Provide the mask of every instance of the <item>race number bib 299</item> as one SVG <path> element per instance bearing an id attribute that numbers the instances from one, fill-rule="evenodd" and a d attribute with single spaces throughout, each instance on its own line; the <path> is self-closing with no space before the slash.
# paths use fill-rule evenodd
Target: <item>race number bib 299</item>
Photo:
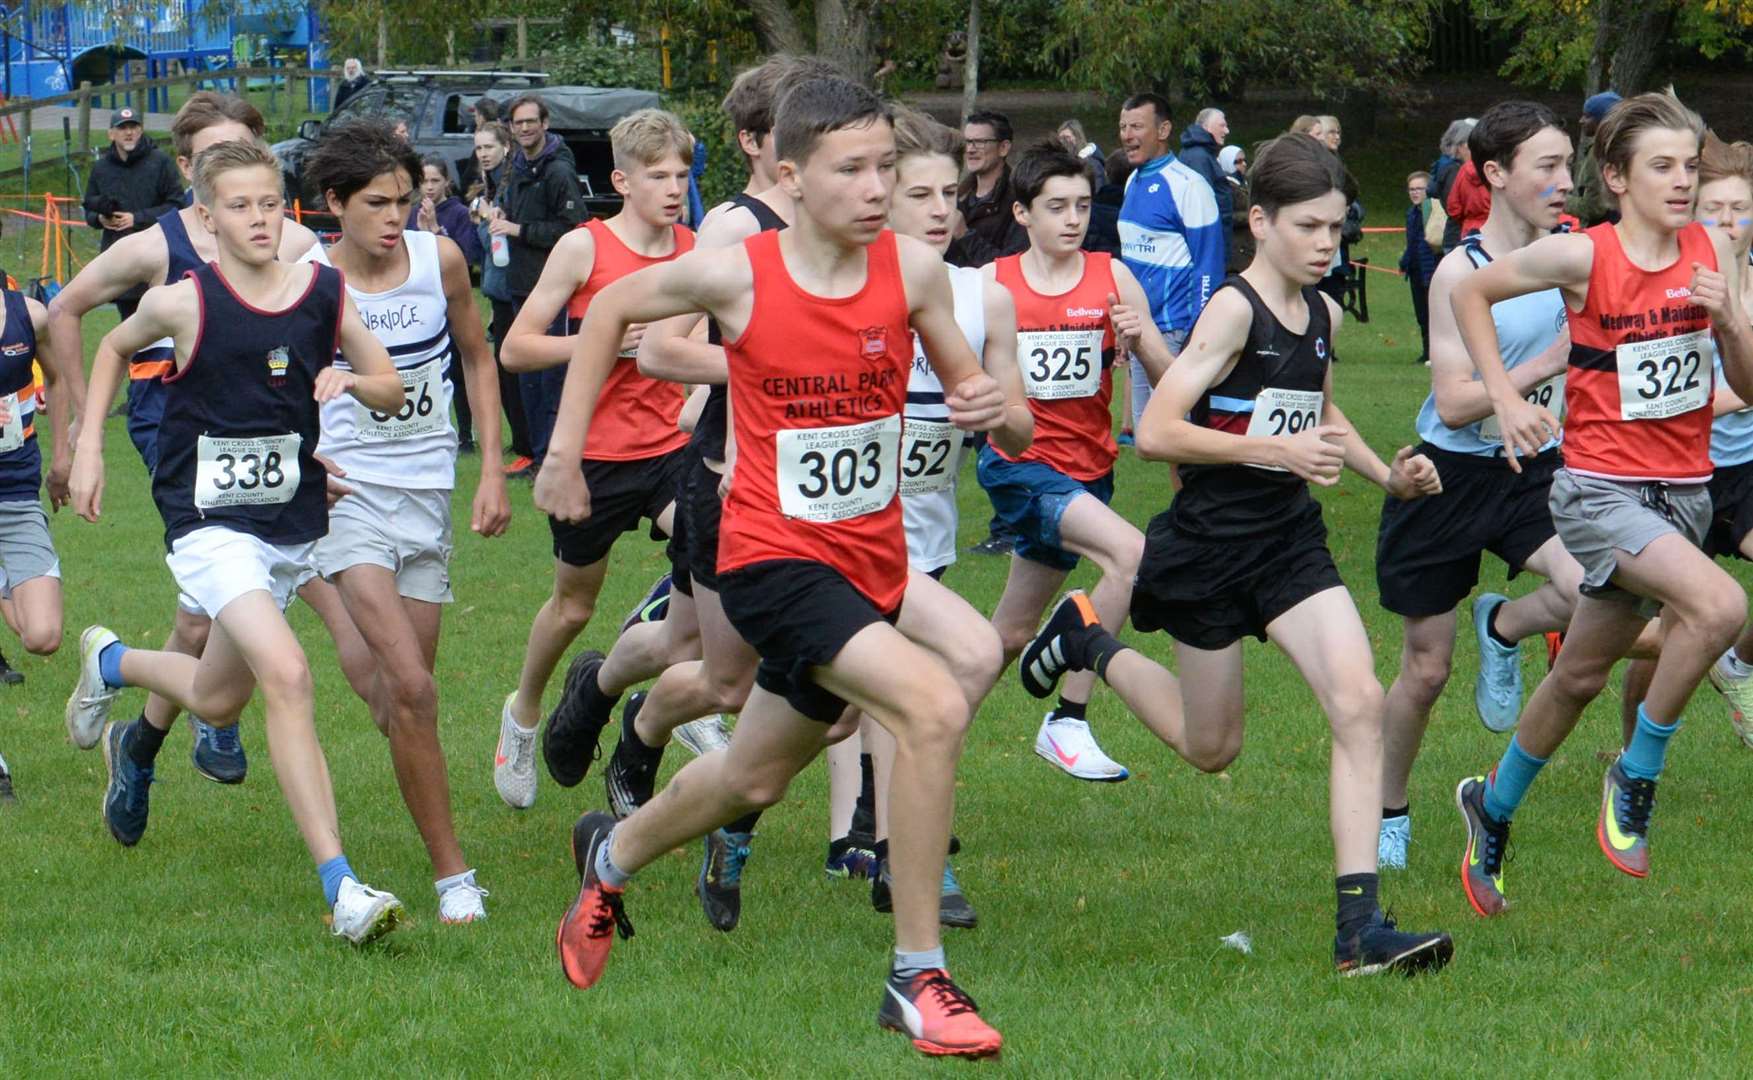
<path id="1" fill-rule="evenodd" d="M 355 401 L 357 426 L 360 438 L 368 440 L 392 440 L 427 435 L 443 431 L 448 427 L 449 417 L 439 406 L 438 399 L 446 357 L 441 356 L 417 366 L 399 370 L 405 393 L 404 400 L 399 410 L 389 413 L 372 410 L 362 403 Z"/>
<path id="2" fill-rule="evenodd" d="M 301 436 L 294 434 L 251 438 L 231 438 L 199 437 L 194 502 L 197 508 L 206 509 L 248 505 L 270 505 L 288 503 L 297 491 L 300 478 L 299 455 Z"/>
<path id="3" fill-rule="evenodd" d="M 1620 390 L 1621 419 L 1626 421 L 1667 419 L 1705 407 L 1709 403 L 1712 385 L 1711 347 L 1709 330 L 1647 341 L 1622 343 L 1614 350 Z"/>
<path id="4" fill-rule="evenodd" d="M 1060 400 L 1090 397 L 1097 394 L 1101 386 L 1103 330 L 1097 328 L 1085 330 L 1046 331 L 1027 331 L 1018 333 L 1018 359 L 1026 396 L 1040 400 Z"/>
<path id="5" fill-rule="evenodd" d="M 958 470 L 964 435 L 948 421 L 932 421 L 909 418 L 904 421 L 901 461 L 900 493 L 904 496 L 922 495 L 947 490 L 953 485 Z"/>
<path id="6" fill-rule="evenodd" d="M 1565 375 L 1561 374 L 1540 382 L 1523 396 L 1529 403 L 1550 410 L 1559 420 L 1563 418 Z M 1494 412 L 1479 423 L 1479 437 L 1483 442 L 1499 443 L 1503 442 L 1500 424 Z"/>
<path id="7" fill-rule="evenodd" d="M 1269 387 L 1258 392 L 1246 435 L 1252 438 L 1271 438 L 1293 436 L 1318 425 L 1324 404 L 1324 392 L 1320 390 L 1297 390 Z M 1275 471 L 1286 471 L 1279 467 L 1260 464 L 1253 467 Z"/>
<path id="8" fill-rule="evenodd" d="M 18 393 L 0 397 L 0 408 L 4 409 L 6 416 L 4 422 L 0 424 L 0 453 L 5 453 L 22 448 L 24 441 L 24 416 Z"/>
<path id="9" fill-rule="evenodd" d="M 781 510 L 788 517 L 817 522 L 839 522 L 883 509 L 894 499 L 898 488 L 897 466 L 902 417 L 893 415 L 874 421 L 847 426 L 784 430 L 776 432 L 776 471 Z"/>

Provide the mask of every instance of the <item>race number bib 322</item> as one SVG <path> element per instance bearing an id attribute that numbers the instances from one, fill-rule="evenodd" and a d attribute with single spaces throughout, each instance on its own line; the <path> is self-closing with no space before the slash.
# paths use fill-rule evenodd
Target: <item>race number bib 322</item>
<path id="1" fill-rule="evenodd" d="M 22 448 L 24 441 L 24 416 L 19 394 L 15 393 L 0 398 L 0 408 L 5 409 L 6 419 L 0 425 L 0 453 L 6 453 Z"/>
<path id="2" fill-rule="evenodd" d="M 1103 330 L 1097 328 L 1085 330 L 1046 331 L 1027 331 L 1018 334 L 1018 359 L 1026 396 L 1040 400 L 1060 400 L 1090 397 L 1097 394 L 1101 386 Z"/>
<path id="3" fill-rule="evenodd" d="M 957 474 L 964 437 L 962 432 L 948 421 L 932 421 L 909 418 L 904 421 L 901 461 L 900 493 L 904 496 L 922 495 L 947 490 L 953 485 Z"/>
<path id="4" fill-rule="evenodd" d="M 1614 350 L 1620 390 L 1621 420 L 1665 420 L 1709 405 L 1712 386 L 1711 343 L 1708 329 L 1649 341 L 1622 343 Z"/>
<path id="5" fill-rule="evenodd" d="M 216 438 L 203 435 L 199 437 L 194 502 L 202 510 L 234 506 L 283 504 L 289 502 L 297 491 L 300 479 L 299 454 L 302 438 L 296 433 L 252 438 Z"/>
<path id="6" fill-rule="evenodd" d="M 1560 374 L 1535 385 L 1524 396 L 1529 403 L 1549 410 L 1561 420 L 1563 416 L 1565 375 Z M 1494 412 L 1479 423 L 1479 438 L 1485 442 L 1499 443 L 1503 442 L 1500 424 Z"/>
<path id="7" fill-rule="evenodd" d="M 393 440 L 426 435 L 444 431 L 448 427 L 449 417 L 439 404 L 445 358 L 441 356 L 417 366 L 398 370 L 406 393 L 400 410 L 388 413 L 371 410 L 362 403 L 355 401 L 357 425 L 360 438 L 368 440 Z"/>
<path id="8" fill-rule="evenodd" d="M 1317 425 L 1324 405 L 1324 392 L 1320 390 L 1297 390 L 1269 387 L 1258 392 L 1246 435 L 1252 438 L 1273 438 L 1294 436 Z M 1275 471 L 1286 471 L 1276 466 L 1258 464 L 1253 467 Z"/>
<path id="9" fill-rule="evenodd" d="M 782 430 L 776 433 L 776 471 L 781 510 L 787 517 L 816 522 L 832 522 L 846 520 L 883 509 L 895 498 L 898 487 L 898 456 L 902 418 L 897 414 L 861 424 L 834 427 Z"/>

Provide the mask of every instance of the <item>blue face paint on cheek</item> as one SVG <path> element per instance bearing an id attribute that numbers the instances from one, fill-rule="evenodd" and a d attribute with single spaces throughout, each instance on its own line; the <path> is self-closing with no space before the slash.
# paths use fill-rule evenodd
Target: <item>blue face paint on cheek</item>
<path id="1" fill-rule="evenodd" d="M 1718 220 L 1714 218 L 1702 218 L 1698 220 L 1700 224 L 1708 228 L 1716 228 L 1719 224 Z"/>
<path id="2" fill-rule="evenodd" d="M 1556 184 L 1550 185 L 1540 193 L 1540 199 L 1549 199 L 1556 193 Z"/>
<path id="3" fill-rule="evenodd" d="M 1747 228 L 1753 225 L 1753 218 L 1738 218 L 1736 224 L 1738 228 Z"/>

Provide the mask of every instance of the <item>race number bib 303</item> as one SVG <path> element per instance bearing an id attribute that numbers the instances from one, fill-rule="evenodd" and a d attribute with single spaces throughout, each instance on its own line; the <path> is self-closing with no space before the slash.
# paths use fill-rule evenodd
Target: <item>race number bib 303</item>
<path id="1" fill-rule="evenodd" d="M 1252 438 L 1272 438 L 1293 436 L 1318 425 L 1324 403 L 1324 392 L 1320 390 L 1297 390 L 1269 387 L 1261 390 L 1256 397 L 1255 406 L 1245 435 Z M 1253 467 L 1274 471 L 1286 471 L 1276 466 L 1258 464 Z"/>
<path id="2" fill-rule="evenodd" d="M 447 429 L 450 417 L 438 406 L 446 357 L 441 356 L 417 366 L 399 370 L 405 393 L 404 400 L 399 410 L 390 413 L 375 411 L 356 401 L 356 419 L 360 438 L 368 440 L 393 440 L 433 434 Z"/>
<path id="3" fill-rule="evenodd" d="M 1086 330 L 1047 331 L 1027 331 L 1018 334 L 1018 358 L 1026 396 L 1040 400 L 1060 400 L 1090 397 L 1097 394 L 1101 386 L 1103 330 L 1098 328 Z"/>
<path id="4" fill-rule="evenodd" d="M 1622 420 L 1661 420 L 1708 406 L 1712 387 L 1711 346 L 1709 330 L 1647 341 L 1621 344 L 1614 350 L 1619 383 Z"/>
<path id="5" fill-rule="evenodd" d="M 298 488 L 300 477 L 299 454 L 302 437 L 294 434 L 248 438 L 199 437 L 194 499 L 196 507 L 204 510 L 231 506 L 284 504 L 291 500 Z"/>
<path id="6" fill-rule="evenodd" d="M 1565 375 L 1561 374 L 1540 382 L 1523 396 L 1530 404 L 1546 408 L 1562 421 L 1564 403 Z M 1483 442 L 1502 443 L 1501 427 L 1494 412 L 1479 423 L 1479 437 Z"/>
<path id="7" fill-rule="evenodd" d="M 894 499 L 898 488 L 897 464 L 902 420 L 898 414 L 865 423 L 846 426 L 783 430 L 776 433 L 776 471 L 781 509 L 785 516 L 815 522 L 832 522 L 846 520 L 883 509 Z"/>
<path id="8" fill-rule="evenodd" d="M 6 419 L 0 425 L 0 453 L 6 453 L 22 448 L 24 441 L 24 415 L 18 393 L 0 397 L 0 408 L 5 409 Z"/>
<path id="9" fill-rule="evenodd" d="M 900 493 L 904 496 L 922 495 L 948 490 L 953 484 L 958 470 L 964 434 L 948 421 L 932 421 L 909 418 L 904 421 L 901 461 Z"/>

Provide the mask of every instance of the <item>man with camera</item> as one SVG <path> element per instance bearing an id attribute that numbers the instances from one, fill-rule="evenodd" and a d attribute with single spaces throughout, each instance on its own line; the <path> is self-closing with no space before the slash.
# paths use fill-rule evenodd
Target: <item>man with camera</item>
<path id="1" fill-rule="evenodd" d="M 108 132 L 112 145 L 94 162 L 83 202 L 87 225 L 100 231 L 100 252 L 125 236 L 148 229 L 163 215 L 179 208 L 184 202 L 184 186 L 174 162 L 145 135 L 139 114 L 131 108 L 122 108 L 113 112 Z M 144 291 L 143 286 L 119 296 L 115 302 L 122 319 L 131 315 Z"/>

